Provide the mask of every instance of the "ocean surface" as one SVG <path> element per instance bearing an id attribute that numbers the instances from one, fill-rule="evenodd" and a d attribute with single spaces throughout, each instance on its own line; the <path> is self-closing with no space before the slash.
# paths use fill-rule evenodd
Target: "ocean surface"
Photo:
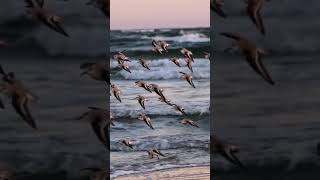
<path id="1" fill-rule="evenodd" d="M 210 45 L 210 31 L 207 27 L 198 29 L 172 29 L 150 30 L 111 31 L 111 55 L 119 51 L 126 50 L 125 53 L 133 60 L 129 64 L 132 74 L 118 68 L 115 60 L 111 59 L 111 82 L 120 87 L 122 91 L 122 103 L 119 103 L 114 97 L 110 97 L 110 108 L 115 117 L 115 125 L 111 130 L 111 168 L 111 179 L 121 175 L 146 172 L 151 171 L 170 168 L 203 165 L 208 165 L 210 161 L 209 149 L 210 121 L 209 110 L 210 98 L 210 61 L 204 58 L 204 51 L 209 51 Z M 181 62 L 182 68 L 178 67 L 168 59 L 174 57 L 182 58 L 184 56 L 178 51 L 183 47 L 193 51 L 195 58 L 193 69 L 194 82 L 196 89 L 192 88 L 186 81 L 182 80 L 179 71 L 190 73 L 184 62 Z M 154 93 L 150 93 L 139 87 L 135 87 L 135 81 L 142 80 L 148 83 L 154 83 L 165 89 L 164 94 L 168 99 L 184 108 L 187 115 L 183 116 L 171 107 L 157 100 L 158 96 Z M 158 55 L 151 51 L 153 47 L 151 43 L 153 39 L 158 40 L 164 40 L 170 44 L 169 53 L 163 56 Z M 158 159 L 148 159 L 148 154 L 146 151 L 152 148 L 157 148 L 167 156 L 163 158 Z M 145 113 L 152 119 L 152 123 L 155 129 L 153 130 L 146 126 L 144 122 L 137 119 L 138 113 Z M 184 118 L 192 118 L 201 128 L 196 128 L 185 126 L 179 123 Z M 145 102 L 146 110 L 142 109 L 137 100 L 132 100 L 138 95 L 142 95 L 151 101 Z M 129 149 L 119 142 L 121 139 L 129 139 L 134 140 L 134 150 Z M 150 61 L 150 65 L 151 71 L 143 68 L 137 61 L 140 58 L 144 58 Z"/>
<path id="2" fill-rule="evenodd" d="M 88 174 L 79 170 L 88 167 L 105 167 L 108 160 L 108 151 L 99 141 L 91 128 L 90 123 L 86 120 L 75 120 L 78 116 L 87 111 L 88 106 L 106 107 L 107 103 L 108 94 L 105 89 L 107 84 L 94 81 L 86 77 L 79 77 L 82 72 L 78 66 L 84 62 L 104 62 L 100 59 L 72 59 L 68 58 L 60 59 L 41 58 L 41 59 L 26 57 L 28 58 L 11 57 L 8 59 L 1 57 L 1 64 L 6 71 L 11 71 L 15 72 L 17 78 L 23 82 L 32 91 L 40 98 L 37 102 L 30 103 L 30 109 L 38 126 L 39 130 L 35 131 L 26 124 L 17 114 L 12 107 L 10 99 L 2 95 L 1 98 L 4 102 L 6 109 L 0 111 L 0 130 L 0 147 L 1 151 L 0 156 L 0 171 L 5 170 L 10 170 L 16 175 L 17 179 L 51 179 L 55 180 L 74 179 L 87 179 Z"/>
<path id="3" fill-rule="evenodd" d="M 306 179 L 315 180 L 319 179 L 319 171 L 320 167 L 319 158 L 316 152 L 316 146 L 320 139 L 320 132 L 319 109 L 320 99 L 318 95 L 320 75 L 318 68 L 320 64 L 318 60 L 320 56 L 319 45 L 320 40 L 316 34 L 319 24 L 319 11 L 315 10 L 319 7 L 319 1 L 310 1 L 307 5 L 297 0 L 289 1 L 281 0 L 266 2 L 262 11 L 267 33 L 266 37 L 261 36 L 245 13 L 245 4 L 241 2 L 226 2 L 224 9 L 229 16 L 226 20 L 215 15 L 211 17 L 211 36 L 215 53 L 213 59 L 214 66 L 213 71 L 212 85 L 213 93 L 211 106 L 214 112 L 213 121 L 211 125 L 211 132 L 227 142 L 238 146 L 241 150 L 236 154 L 248 169 L 246 172 L 234 166 L 218 155 L 212 155 L 212 165 L 213 178 L 220 180 L 232 180 L 236 179 L 259 180 L 279 179 L 286 180 Z M 276 82 L 275 86 L 270 86 L 250 68 L 242 55 L 237 51 L 233 53 L 224 53 L 223 50 L 231 46 L 231 41 L 218 34 L 225 31 L 239 33 L 258 44 L 258 46 L 268 51 L 268 55 L 263 57 L 263 61 L 271 76 Z"/>

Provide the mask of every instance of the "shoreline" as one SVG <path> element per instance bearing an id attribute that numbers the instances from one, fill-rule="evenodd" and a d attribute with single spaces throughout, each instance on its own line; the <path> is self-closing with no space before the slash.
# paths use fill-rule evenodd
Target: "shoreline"
<path id="1" fill-rule="evenodd" d="M 185 180 L 195 180 L 193 179 L 202 180 L 210 180 L 210 166 L 197 166 L 193 167 L 172 168 L 162 170 L 158 170 L 144 173 L 145 174 L 135 174 L 125 175 L 113 178 L 110 179 L 115 180 L 133 180 L 131 179 L 140 180 L 151 180 L 164 179 L 171 180 L 169 179 L 176 180 L 182 179 Z"/>

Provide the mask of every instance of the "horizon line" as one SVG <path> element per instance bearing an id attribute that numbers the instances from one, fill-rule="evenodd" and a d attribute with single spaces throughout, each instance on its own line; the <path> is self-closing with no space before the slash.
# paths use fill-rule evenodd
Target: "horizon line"
<path id="1" fill-rule="evenodd" d="M 153 28 L 136 28 L 120 29 L 114 29 L 110 28 L 110 31 L 114 31 L 129 30 L 154 30 L 169 29 L 189 29 L 204 28 L 211 28 L 211 26 L 199 26 L 195 27 L 170 27 L 166 28 L 168 27 Z"/>

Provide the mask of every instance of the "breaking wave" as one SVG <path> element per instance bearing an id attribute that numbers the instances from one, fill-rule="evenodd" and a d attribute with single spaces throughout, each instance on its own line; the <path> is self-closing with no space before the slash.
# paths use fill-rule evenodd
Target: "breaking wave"
<path id="1" fill-rule="evenodd" d="M 151 71 L 144 68 L 135 60 L 129 63 L 130 69 L 132 73 L 127 72 L 118 68 L 116 60 L 111 62 L 111 68 L 114 70 L 120 70 L 112 75 L 112 79 L 122 78 L 128 80 L 159 80 L 176 79 L 180 79 L 181 77 L 180 71 L 188 73 L 191 73 L 189 69 L 186 67 L 186 63 L 182 60 L 180 62 L 182 67 L 178 67 L 172 62 L 168 59 L 159 59 L 150 61 L 150 67 Z M 193 75 L 192 73 L 194 79 L 210 79 L 210 64 L 209 60 L 205 59 L 195 59 L 193 66 Z"/>

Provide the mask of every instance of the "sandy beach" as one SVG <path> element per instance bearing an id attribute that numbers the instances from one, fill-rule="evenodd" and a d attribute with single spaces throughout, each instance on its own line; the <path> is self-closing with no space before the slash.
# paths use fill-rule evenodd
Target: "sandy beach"
<path id="1" fill-rule="evenodd" d="M 173 180 L 196 180 L 194 179 L 201 180 L 209 180 L 210 178 L 210 173 L 209 166 L 204 166 L 200 167 L 190 167 L 174 169 L 163 170 L 152 172 L 146 173 L 142 175 L 137 175 L 139 174 L 134 175 L 124 176 L 114 178 L 114 180 L 130 180 L 134 179 L 137 180 L 156 180 L 160 179 Z"/>

